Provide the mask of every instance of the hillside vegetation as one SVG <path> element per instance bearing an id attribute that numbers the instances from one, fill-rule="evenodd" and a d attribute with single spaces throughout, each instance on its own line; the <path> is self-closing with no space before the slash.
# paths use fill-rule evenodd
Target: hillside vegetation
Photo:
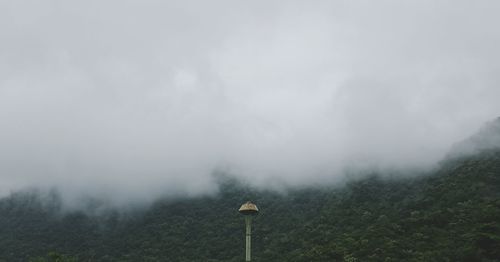
<path id="1" fill-rule="evenodd" d="M 56 193 L 44 195 L 43 199 L 36 193 L 17 193 L 0 201 L 0 260 L 7 261 L 244 261 L 244 219 L 237 211 L 240 204 L 250 199 L 258 205 L 261 211 L 254 221 L 253 242 L 253 261 L 500 261 L 500 151 L 487 150 L 477 154 L 444 162 L 439 169 L 431 174 L 414 178 L 383 179 L 375 175 L 334 188 L 312 188 L 289 191 L 285 194 L 257 191 L 242 185 L 230 178 L 222 182 L 220 193 L 213 197 L 206 197 L 158 201 L 146 210 L 129 213 L 106 211 L 98 215 L 81 212 L 61 213 L 60 200 Z"/>

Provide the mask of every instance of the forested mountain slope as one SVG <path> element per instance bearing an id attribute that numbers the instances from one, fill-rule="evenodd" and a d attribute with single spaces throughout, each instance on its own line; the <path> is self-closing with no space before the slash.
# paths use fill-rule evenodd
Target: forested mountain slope
<path id="1" fill-rule="evenodd" d="M 429 175 L 412 178 L 381 178 L 375 175 L 334 188 L 327 187 L 290 190 L 285 194 L 259 191 L 246 187 L 231 179 L 221 182 L 221 191 L 217 196 L 158 201 L 146 210 L 129 213 L 111 211 L 91 215 L 84 212 L 61 213 L 58 194 L 45 194 L 42 201 L 37 193 L 17 193 L 0 201 L 0 261 L 49 261 L 46 254 L 56 252 L 68 255 L 63 261 L 127 261 L 242 261 L 244 256 L 244 222 L 237 210 L 240 204 L 249 199 L 257 203 L 261 211 L 254 221 L 253 255 L 254 261 L 500 261 L 500 150 L 487 150 L 476 154 L 445 161 L 438 170 Z"/>

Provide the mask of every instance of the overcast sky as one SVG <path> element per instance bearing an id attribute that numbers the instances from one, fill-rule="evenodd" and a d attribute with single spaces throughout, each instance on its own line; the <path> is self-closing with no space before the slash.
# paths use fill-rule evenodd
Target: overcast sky
<path id="1" fill-rule="evenodd" d="M 347 168 L 401 169 L 428 168 L 442 158 L 452 144 L 472 135 L 483 123 L 500 115 L 500 1 L 430 1 L 173 1 L 16 1 L 0 0 L 0 191 L 2 195 L 25 187 L 40 186 L 58 186 L 63 192 L 84 193 L 141 199 L 171 193 L 197 194 L 213 190 L 213 170 L 224 170 L 258 185 L 303 185 L 339 180 Z"/>

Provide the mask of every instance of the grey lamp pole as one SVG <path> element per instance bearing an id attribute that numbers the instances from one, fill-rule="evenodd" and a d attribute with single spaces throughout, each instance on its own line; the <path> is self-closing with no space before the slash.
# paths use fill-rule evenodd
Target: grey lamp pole
<path id="1" fill-rule="evenodd" d="M 240 207 L 239 212 L 245 216 L 246 234 L 245 238 L 246 240 L 246 246 L 245 261 L 251 261 L 251 226 L 252 216 L 256 215 L 259 211 L 256 205 L 248 201 Z"/>

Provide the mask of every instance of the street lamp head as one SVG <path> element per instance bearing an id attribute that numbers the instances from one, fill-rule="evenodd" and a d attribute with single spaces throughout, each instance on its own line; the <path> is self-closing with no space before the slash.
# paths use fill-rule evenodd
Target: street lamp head
<path id="1" fill-rule="evenodd" d="M 245 203 L 239 208 L 239 212 L 244 215 L 256 215 L 259 211 L 256 205 L 249 201 Z"/>
<path id="2" fill-rule="evenodd" d="M 245 261 L 247 262 L 251 261 L 251 228 L 252 216 L 257 214 L 259 211 L 256 205 L 249 201 L 245 203 L 239 208 L 239 212 L 244 215 L 245 219 L 246 231 L 246 237 L 245 235 L 246 243 L 246 248 Z"/>

